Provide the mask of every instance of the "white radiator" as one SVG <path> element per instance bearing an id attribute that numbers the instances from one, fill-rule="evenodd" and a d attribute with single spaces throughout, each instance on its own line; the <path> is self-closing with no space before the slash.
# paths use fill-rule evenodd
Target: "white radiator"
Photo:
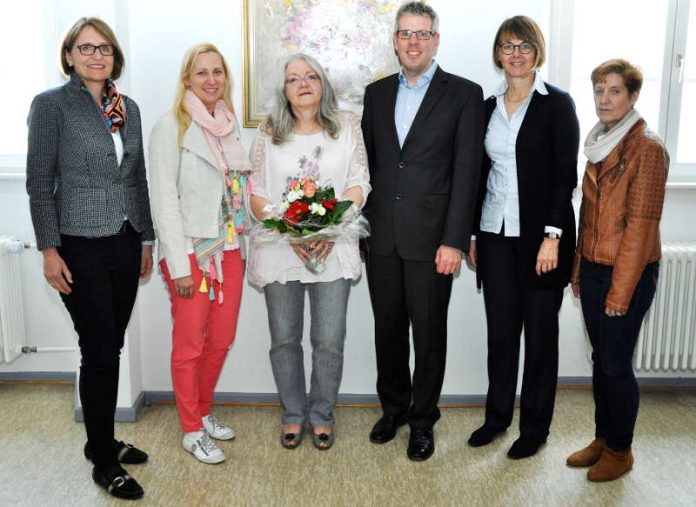
<path id="1" fill-rule="evenodd" d="M 655 299 L 645 318 L 639 337 L 634 358 L 635 370 L 649 371 L 696 372 L 696 244 L 681 243 L 663 244 L 663 254 Z"/>
<path id="2" fill-rule="evenodd" d="M 23 243 L 12 237 L 6 236 L 0 236 L 0 364 L 13 362 L 22 352 L 22 348 L 25 343 L 26 335 L 25 331 L 20 266 L 19 255 L 23 248 Z"/>

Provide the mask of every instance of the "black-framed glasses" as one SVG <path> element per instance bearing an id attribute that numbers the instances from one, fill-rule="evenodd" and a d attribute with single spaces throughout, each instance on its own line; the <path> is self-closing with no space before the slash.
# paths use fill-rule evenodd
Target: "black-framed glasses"
<path id="1" fill-rule="evenodd" d="M 82 44 L 76 46 L 82 56 L 89 56 L 94 55 L 97 49 L 104 56 L 113 56 L 115 49 L 114 45 L 110 44 L 103 44 L 98 46 L 90 44 Z"/>
<path id="2" fill-rule="evenodd" d="M 428 30 L 419 30 L 415 31 L 404 29 L 406 30 L 397 30 L 396 34 L 399 39 L 410 39 L 415 33 L 417 40 L 430 40 L 434 36 L 435 32 Z"/>
<path id="3" fill-rule="evenodd" d="M 519 44 L 505 43 L 507 44 L 498 44 L 503 54 L 510 55 L 514 54 L 515 48 L 518 48 L 521 54 L 527 54 L 531 53 L 534 49 L 533 45 L 527 42 L 523 42 Z"/>
<path id="4" fill-rule="evenodd" d="M 302 82 L 309 84 L 313 82 L 319 82 L 320 78 L 318 74 L 314 73 L 307 73 L 304 77 L 300 77 L 295 75 L 293 75 L 285 79 L 285 84 L 291 86 L 298 86 Z"/>

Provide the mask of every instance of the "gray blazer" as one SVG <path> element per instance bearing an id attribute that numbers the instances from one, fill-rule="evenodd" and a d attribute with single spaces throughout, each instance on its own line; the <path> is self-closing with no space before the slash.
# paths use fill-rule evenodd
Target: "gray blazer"
<path id="1" fill-rule="evenodd" d="M 26 171 L 26 185 L 30 200 L 31 213 L 38 249 L 61 246 L 60 234 L 93 238 L 113 235 L 121 229 L 125 216 L 144 240 L 155 240 L 150 211 L 139 109 L 134 101 L 125 96 L 127 121 L 120 131 L 124 148 L 123 162 L 118 166 L 114 142 L 98 107 L 88 92 L 82 89 L 80 78 L 74 75 L 65 85 L 39 94 L 33 99 L 28 118 L 29 132 Z"/>

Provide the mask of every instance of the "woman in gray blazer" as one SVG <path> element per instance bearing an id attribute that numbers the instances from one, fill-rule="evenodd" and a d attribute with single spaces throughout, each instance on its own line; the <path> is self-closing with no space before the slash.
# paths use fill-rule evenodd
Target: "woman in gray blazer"
<path id="1" fill-rule="evenodd" d="M 147 277 L 151 271 L 153 233 L 145 171 L 139 110 L 135 102 L 118 92 L 113 83 L 120 75 L 124 65 L 123 53 L 111 28 L 99 18 L 81 18 L 71 28 L 63 41 L 60 53 L 62 69 L 69 81 L 62 86 L 40 94 L 33 100 L 29 114 L 29 136 L 27 162 L 27 187 L 37 244 L 43 255 L 45 278 L 52 288 L 59 292 L 78 333 L 81 358 L 79 389 L 87 436 L 84 454 L 94 462 L 93 479 L 114 496 L 132 499 L 143 497 L 143 488 L 121 467 L 120 463 L 143 463 L 148 454 L 114 439 L 114 416 L 117 399 L 120 352 L 136 295 L 139 277 Z"/>

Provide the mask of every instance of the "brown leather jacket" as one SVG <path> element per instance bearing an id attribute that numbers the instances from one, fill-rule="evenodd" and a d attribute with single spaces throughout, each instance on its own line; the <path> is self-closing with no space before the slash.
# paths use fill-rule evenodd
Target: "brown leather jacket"
<path id="1" fill-rule="evenodd" d="M 661 248 L 659 227 L 665 192 L 665 186 L 669 165 L 669 156 L 660 138 L 646 126 L 645 120 L 640 119 L 604 160 L 595 164 L 588 161 L 582 186 L 583 198 L 580 213 L 578 241 L 571 282 L 579 283 L 581 257 L 590 262 L 613 266 L 611 285 L 604 306 L 619 312 L 627 312 L 636 285 L 646 265 L 661 258 Z"/>

